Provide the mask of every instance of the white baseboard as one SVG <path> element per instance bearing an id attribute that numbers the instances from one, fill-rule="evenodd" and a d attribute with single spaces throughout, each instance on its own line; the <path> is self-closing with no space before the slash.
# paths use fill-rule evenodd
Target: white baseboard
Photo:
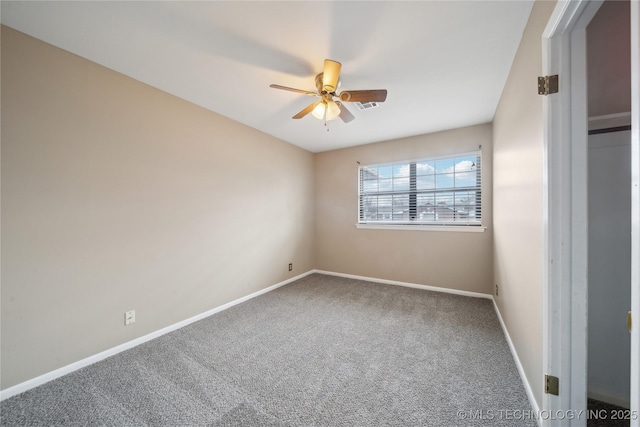
<path id="1" fill-rule="evenodd" d="M 278 283 L 205 312 L 166 327 L 130 341 L 104 351 L 34 378 L 24 382 L 0 391 L 0 401 L 1 401 L 26 391 L 100 361 L 126 350 L 130 349 L 139 345 L 217 313 L 236 305 L 271 291 L 315 272 L 312 270 Z"/>
<path id="2" fill-rule="evenodd" d="M 589 388 L 587 392 L 587 397 L 593 399 L 603 402 L 622 407 L 628 409 L 630 408 L 630 396 L 623 396 L 611 393 L 606 391 Z"/>
<path id="3" fill-rule="evenodd" d="M 355 275 L 339 273 L 321 270 L 313 270 L 314 273 L 329 275 L 353 279 L 400 286 L 420 289 L 444 293 L 448 293 L 453 294 L 478 298 L 492 299 L 492 296 L 489 294 L 446 288 L 411 283 L 391 280 L 374 278 L 370 277 Z"/>
<path id="4" fill-rule="evenodd" d="M 494 308 L 500 323 L 517 368 L 523 384 L 534 414 L 540 414 L 540 409 L 536 400 L 531 386 L 528 380 L 523 367 L 518 356 L 516 349 L 511 339 L 498 307 L 496 303 L 495 298 L 491 297 L 493 301 Z M 536 418 L 538 425 L 541 426 L 541 419 L 537 416 Z"/>

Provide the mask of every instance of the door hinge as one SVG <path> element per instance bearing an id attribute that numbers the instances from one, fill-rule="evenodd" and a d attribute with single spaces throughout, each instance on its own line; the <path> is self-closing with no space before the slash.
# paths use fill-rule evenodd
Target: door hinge
<path id="1" fill-rule="evenodd" d="M 627 327 L 629 332 L 633 331 L 632 330 L 632 313 L 633 312 L 629 311 L 627 317 Z"/>
<path id="2" fill-rule="evenodd" d="M 538 95 L 547 95 L 559 92 L 558 83 L 559 75 L 552 75 L 550 76 L 538 77 Z"/>
<path id="3" fill-rule="evenodd" d="M 548 374 L 545 374 L 545 393 L 550 394 L 557 395 L 555 396 L 559 395 L 559 378 Z"/>

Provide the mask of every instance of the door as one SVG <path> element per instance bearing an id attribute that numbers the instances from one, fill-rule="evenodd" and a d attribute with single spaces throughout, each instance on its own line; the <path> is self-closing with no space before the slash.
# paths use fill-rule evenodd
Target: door
<path id="1" fill-rule="evenodd" d="M 587 380 L 587 250 L 587 208 L 586 183 L 587 177 L 586 44 L 585 29 L 601 5 L 602 1 L 575 0 L 558 3 L 543 35 L 543 75 L 560 74 L 560 92 L 543 99 L 544 127 L 544 151 L 543 166 L 547 182 L 543 189 L 543 238 L 545 243 L 543 269 L 543 365 L 545 373 L 560 378 L 560 393 L 556 396 L 545 393 L 541 408 L 546 411 L 578 411 L 586 409 Z M 632 80 L 631 133 L 631 309 L 634 318 L 631 332 L 630 405 L 633 426 L 640 426 L 640 297 L 640 2 L 631 0 L 631 76 Z M 563 425 L 586 425 L 586 416 L 565 421 Z M 546 425 L 551 425 L 554 421 L 542 421 Z"/>
<path id="2" fill-rule="evenodd" d="M 631 191 L 630 130 L 615 128 L 600 129 L 589 135 L 588 162 L 588 220 L 589 224 L 588 249 L 588 376 L 587 381 L 588 397 L 628 409 L 630 401 L 630 337 L 626 325 L 626 316 L 631 307 Z"/>
<path id="3" fill-rule="evenodd" d="M 631 403 L 630 407 L 632 414 L 640 417 L 640 1 L 631 1 L 631 73 L 632 79 L 631 84 L 632 90 L 631 151 L 632 163 L 631 167 L 632 181 L 631 185 L 632 195 L 632 270 L 631 276 L 632 284 L 631 310 L 633 317 L 633 324 L 631 332 Z M 640 420 L 636 419 L 634 425 L 640 425 Z"/>

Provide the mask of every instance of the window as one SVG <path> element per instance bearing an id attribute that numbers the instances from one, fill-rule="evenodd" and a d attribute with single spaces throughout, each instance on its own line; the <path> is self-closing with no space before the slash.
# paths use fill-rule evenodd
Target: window
<path id="1" fill-rule="evenodd" d="M 359 224 L 420 225 L 453 226 L 465 225 L 470 226 L 480 226 L 482 217 L 481 208 L 481 152 L 474 152 L 451 157 L 406 161 L 392 164 L 364 165 L 359 167 Z"/>

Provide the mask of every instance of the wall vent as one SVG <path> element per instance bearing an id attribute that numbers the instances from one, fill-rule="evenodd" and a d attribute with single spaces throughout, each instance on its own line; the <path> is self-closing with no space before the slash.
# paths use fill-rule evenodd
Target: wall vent
<path id="1" fill-rule="evenodd" d="M 376 102 L 365 102 L 363 103 L 359 102 L 355 102 L 355 104 L 359 110 L 364 110 L 378 107 L 380 105 Z"/>

